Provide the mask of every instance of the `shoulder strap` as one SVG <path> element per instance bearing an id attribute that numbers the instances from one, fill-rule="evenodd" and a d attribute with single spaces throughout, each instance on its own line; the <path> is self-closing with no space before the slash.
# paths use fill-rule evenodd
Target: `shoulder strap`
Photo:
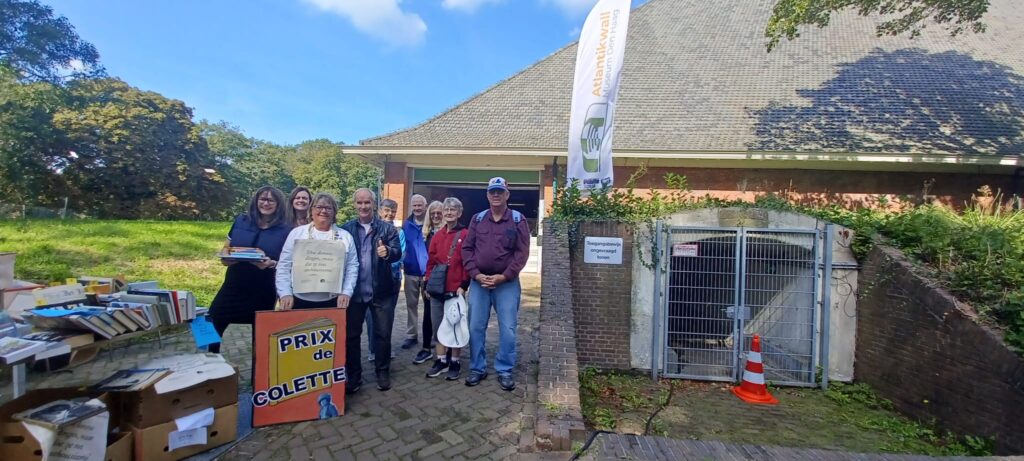
<path id="1" fill-rule="evenodd" d="M 478 222 L 482 221 L 486 215 L 490 210 L 489 209 L 485 209 L 477 214 L 475 217 L 475 221 Z"/>
<path id="2" fill-rule="evenodd" d="M 450 265 L 452 256 L 453 256 L 454 252 L 454 250 L 459 240 L 459 233 L 457 232 L 453 238 L 452 241 L 450 248 L 448 253 L 447 264 Z"/>
<path id="3" fill-rule="evenodd" d="M 513 220 L 517 225 L 522 219 L 522 214 L 516 210 L 512 210 L 512 214 Z"/>

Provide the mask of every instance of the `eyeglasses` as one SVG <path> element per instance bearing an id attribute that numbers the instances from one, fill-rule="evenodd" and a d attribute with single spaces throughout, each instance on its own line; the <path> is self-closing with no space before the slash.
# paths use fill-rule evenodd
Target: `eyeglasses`
<path id="1" fill-rule="evenodd" d="M 268 197 L 258 198 L 258 202 L 267 203 L 276 203 L 276 200 Z"/>
<path id="2" fill-rule="evenodd" d="M 313 207 L 317 212 L 321 212 L 328 211 L 333 212 L 335 211 L 333 207 L 329 206 L 315 206 Z"/>
<path id="3" fill-rule="evenodd" d="M 488 196 L 489 195 L 501 195 L 507 192 L 503 189 L 492 189 L 487 191 Z"/>
<path id="4" fill-rule="evenodd" d="M 452 207 L 447 207 L 443 208 L 444 213 L 445 212 L 455 212 L 460 211 L 460 209 Z"/>
<path id="5" fill-rule="evenodd" d="M 433 216 L 441 216 L 442 214 L 442 212 L 431 212 L 430 215 Z"/>

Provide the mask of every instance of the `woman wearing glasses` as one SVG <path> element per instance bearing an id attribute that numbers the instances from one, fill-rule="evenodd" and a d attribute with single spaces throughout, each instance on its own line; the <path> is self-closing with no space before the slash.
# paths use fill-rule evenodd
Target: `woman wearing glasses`
<path id="1" fill-rule="evenodd" d="M 336 225 L 337 203 L 334 197 L 325 193 L 318 193 L 313 197 L 309 224 L 294 228 L 288 235 L 283 247 L 276 278 L 277 293 L 280 298 L 280 307 L 285 310 L 291 309 L 336 307 L 347 308 L 357 280 L 359 264 L 354 241 L 350 233 Z M 329 258 L 335 261 L 328 266 L 329 271 L 308 272 L 307 265 L 295 264 L 296 260 L 302 260 L 305 254 L 314 254 L 321 258 Z"/>
<path id="2" fill-rule="evenodd" d="M 210 306 L 209 316 L 218 334 L 222 335 L 229 324 L 253 324 L 256 310 L 273 310 L 277 297 L 274 287 L 275 271 L 282 249 L 291 227 L 286 218 L 284 193 L 273 187 L 265 186 L 256 191 L 251 200 L 247 212 L 236 217 L 230 229 L 225 247 L 253 247 L 261 249 L 267 257 L 263 260 L 251 262 L 224 262 L 227 267 L 224 282 Z M 209 352 L 220 353 L 220 344 L 211 344 Z"/>

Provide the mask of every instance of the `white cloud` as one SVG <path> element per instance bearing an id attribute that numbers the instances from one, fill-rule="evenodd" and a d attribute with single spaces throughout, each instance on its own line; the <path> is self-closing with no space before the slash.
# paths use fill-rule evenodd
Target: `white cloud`
<path id="1" fill-rule="evenodd" d="M 461 10 L 467 12 L 472 12 L 484 4 L 496 4 L 501 2 L 503 0 L 442 0 L 442 5 L 445 9 L 454 10 Z"/>
<path id="2" fill-rule="evenodd" d="M 588 11 L 597 3 L 597 0 L 544 0 L 545 3 L 554 4 L 570 16 L 576 16 L 585 14 Z"/>
<path id="3" fill-rule="evenodd" d="M 307 3 L 321 10 L 339 15 L 348 19 L 359 30 L 373 37 L 394 45 L 415 45 L 422 41 L 427 29 L 426 25 L 419 15 L 402 11 L 399 4 L 402 0 L 303 0 Z"/>

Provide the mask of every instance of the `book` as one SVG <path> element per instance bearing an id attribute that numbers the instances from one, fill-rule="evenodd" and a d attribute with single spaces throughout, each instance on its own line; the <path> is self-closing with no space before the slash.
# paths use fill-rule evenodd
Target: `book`
<path id="1" fill-rule="evenodd" d="M 36 331 L 24 336 L 23 339 L 38 341 L 53 342 L 60 342 L 67 345 L 72 348 L 78 348 L 90 344 L 94 342 L 94 338 L 93 334 L 74 330 L 45 330 L 43 331 Z"/>
<path id="2" fill-rule="evenodd" d="M 155 368 L 153 369 L 135 369 L 119 370 L 109 377 L 98 383 L 93 387 L 97 390 L 104 391 L 136 391 L 144 389 L 172 372 L 166 368 Z"/>
<path id="3" fill-rule="evenodd" d="M 116 301 L 110 303 L 110 309 L 115 309 L 120 310 L 126 314 L 135 324 L 139 325 L 141 329 L 147 330 L 152 328 L 152 324 L 147 318 L 145 311 L 145 305 L 141 303 L 129 303 Z"/>
<path id="4" fill-rule="evenodd" d="M 266 259 L 265 253 L 260 248 L 244 247 L 230 247 L 224 249 L 216 255 L 224 261 L 250 262 L 259 261 Z"/>
<path id="5" fill-rule="evenodd" d="M 38 352 L 46 350 L 46 344 L 42 342 L 22 339 L 13 337 L 0 338 L 0 361 L 8 365 L 19 362 L 33 356 Z"/>
<path id="6" fill-rule="evenodd" d="M 98 319 L 93 319 L 94 316 L 74 316 L 69 319 L 73 321 L 78 325 L 78 328 L 93 332 L 98 335 L 106 339 L 109 339 L 116 335 L 116 331 L 112 333 L 110 328 L 105 326 L 105 323 Z"/>
<path id="7" fill-rule="evenodd" d="M 142 329 L 141 325 L 135 322 L 124 310 L 118 309 L 112 309 L 108 308 L 107 313 L 113 317 L 118 322 L 125 327 L 128 332 L 138 331 Z"/>
<path id="8" fill-rule="evenodd" d="M 169 290 L 129 290 L 128 295 L 139 295 L 152 297 L 156 297 L 157 303 L 152 303 L 158 306 L 157 310 L 161 320 L 161 325 L 167 325 L 181 323 L 178 315 L 176 306 L 178 302 L 177 297 Z"/>
<path id="9" fill-rule="evenodd" d="M 21 412 L 12 415 L 13 420 L 30 422 L 56 429 L 80 421 L 103 412 L 107 411 L 106 405 L 100 402 L 94 403 L 76 400 L 58 400 Z"/>
<path id="10" fill-rule="evenodd" d="M 315 318 L 282 330 L 276 331 L 270 335 L 269 372 L 269 386 L 289 385 L 297 378 L 321 371 L 323 367 L 314 355 L 313 350 L 322 350 L 321 354 L 328 351 L 333 355 L 335 348 L 335 342 L 316 344 L 314 348 L 288 347 L 279 347 L 289 341 L 282 342 L 281 338 L 294 337 L 307 337 L 311 343 L 320 337 L 315 332 L 328 328 L 338 328 L 334 322 L 326 318 Z M 270 404 L 272 405 L 302 394 L 302 392 L 297 392 L 292 395 L 284 397 Z"/>

